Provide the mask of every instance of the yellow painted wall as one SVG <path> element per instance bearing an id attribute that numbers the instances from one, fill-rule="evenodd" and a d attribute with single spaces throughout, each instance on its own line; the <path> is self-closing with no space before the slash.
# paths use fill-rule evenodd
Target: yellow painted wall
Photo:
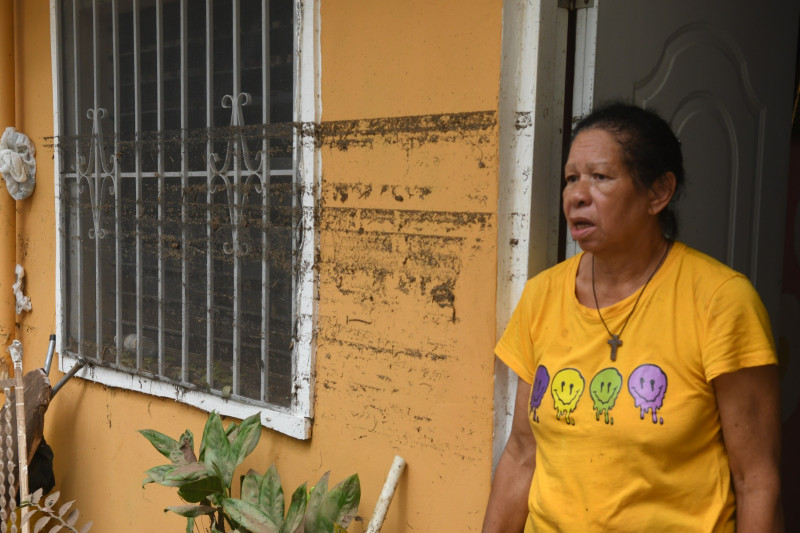
<path id="1" fill-rule="evenodd" d="M 303 443 L 264 429 L 259 446 L 244 467 L 262 471 L 276 461 L 287 491 L 332 469 L 332 482 L 358 471 L 362 482 L 361 523 L 349 530 L 364 532 L 394 454 L 405 456 L 409 465 L 390 509 L 384 531 L 478 531 L 489 488 L 491 462 L 494 319 L 495 305 L 498 151 L 497 107 L 500 63 L 502 0 L 321 0 L 322 95 L 319 322 L 313 438 Z M 55 451 L 57 486 L 101 532 L 140 530 L 141 526 L 179 532 L 185 520 L 162 512 L 164 506 L 180 504 L 174 490 L 150 485 L 142 490 L 143 471 L 162 459 L 135 430 L 149 427 L 175 436 L 189 427 L 199 440 L 207 414 L 181 404 L 74 379 L 56 398 L 47 415 L 46 437 Z M 55 238 L 52 135 L 53 127 L 48 0 L 17 0 L 17 127 L 33 139 L 38 151 L 37 192 L 18 206 L 18 255 L 27 272 L 27 289 L 34 311 L 19 318 L 18 334 L 26 348 L 28 368 L 41 365 L 49 333 L 55 328 Z"/>

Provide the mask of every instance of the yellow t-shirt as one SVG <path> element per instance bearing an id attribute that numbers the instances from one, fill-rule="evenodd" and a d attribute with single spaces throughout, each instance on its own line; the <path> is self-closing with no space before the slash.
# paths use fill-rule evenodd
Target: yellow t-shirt
<path id="1" fill-rule="evenodd" d="M 529 497 L 529 516 L 525 532 L 734 532 L 734 498 L 712 381 L 721 374 L 748 367 L 777 363 L 768 318 L 760 299 L 748 279 L 724 265 L 680 243 L 675 243 L 664 263 L 647 286 L 621 337 L 616 361 L 610 361 L 609 337 L 595 309 L 580 305 L 574 293 L 580 254 L 530 279 L 495 353 L 522 378 L 533 385 L 528 415 L 537 445 L 536 467 Z M 618 334 L 639 292 L 601 311 L 610 331 Z"/>

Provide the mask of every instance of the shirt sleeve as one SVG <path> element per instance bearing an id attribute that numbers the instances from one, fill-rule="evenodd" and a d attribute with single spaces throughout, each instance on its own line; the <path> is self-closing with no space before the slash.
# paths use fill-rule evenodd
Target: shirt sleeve
<path id="1" fill-rule="evenodd" d="M 500 340 L 495 348 L 495 354 L 521 378 L 528 383 L 533 383 L 534 369 L 533 346 L 531 334 L 533 294 L 534 290 L 532 280 L 529 280 Z"/>
<path id="2" fill-rule="evenodd" d="M 745 276 L 738 274 L 722 283 L 712 295 L 706 313 L 706 327 L 702 354 L 706 377 L 710 381 L 722 374 L 736 371 L 745 368 L 773 364 L 778 364 L 769 319 L 765 308 L 753 286 Z"/>

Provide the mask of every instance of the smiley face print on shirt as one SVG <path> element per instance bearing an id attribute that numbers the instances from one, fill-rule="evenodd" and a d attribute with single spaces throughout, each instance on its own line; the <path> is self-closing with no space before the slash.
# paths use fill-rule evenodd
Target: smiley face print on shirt
<path id="1" fill-rule="evenodd" d="M 551 394 L 554 401 L 554 407 L 556 411 L 556 416 L 559 420 L 563 415 L 568 425 L 575 425 L 574 421 L 570 416 L 576 409 L 579 400 L 584 390 L 585 380 L 579 371 L 573 368 L 567 368 L 559 371 L 553 378 L 551 388 Z"/>
<path id="2" fill-rule="evenodd" d="M 601 370 L 595 374 L 589 384 L 589 392 L 592 402 L 590 406 L 594 413 L 596 421 L 610 426 L 614 425 L 614 417 L 612 411 L 617 412 L 624 408 L 629 413 L 630 403 L 619 404 L 619 396 L 627 380 L 628 390 L 640 420 L 649 420 L 656 424 L 664 425 L 663 411 L 666 398 L 668 378 L 663 369 L 656 364 L 641 364 L 626 378 L 617 368 L 609 367 Z M 547 402 L 546 393 L 549 387 L 556 419 L 560 421 L 563 418 L 567 425 L 574 426 L 581 411 L 586 408 L 579 405 L 580 399 L 585 391 L 586 383 L 581 371 L 576 368 L 562 368 L 551 377 L 546 366 L 539 365 L 536 370 L 531 390 L 529 414 L 530 422 L 540 423 L 539 410 Z"/>

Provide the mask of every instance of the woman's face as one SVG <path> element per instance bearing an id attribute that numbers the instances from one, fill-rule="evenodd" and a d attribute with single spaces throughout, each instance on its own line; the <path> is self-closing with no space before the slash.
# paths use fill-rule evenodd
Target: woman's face
<path id="1" fill-rule="evenodd" d="M 647 190 L 637 185 L 629 169 L 623 161 L 622 148 L 612 135 L 603 129 L 595 128 L 580 132 L 573 142 L 565 168 L 566 184 L 563 193 L 563 207 L 572 238 L 585 250 L 593 253 L 621 251 L 633 246 L 653 228 L 652 223 L 658 226 L 657 213 L 650 213 L 650 196 Z"/>

